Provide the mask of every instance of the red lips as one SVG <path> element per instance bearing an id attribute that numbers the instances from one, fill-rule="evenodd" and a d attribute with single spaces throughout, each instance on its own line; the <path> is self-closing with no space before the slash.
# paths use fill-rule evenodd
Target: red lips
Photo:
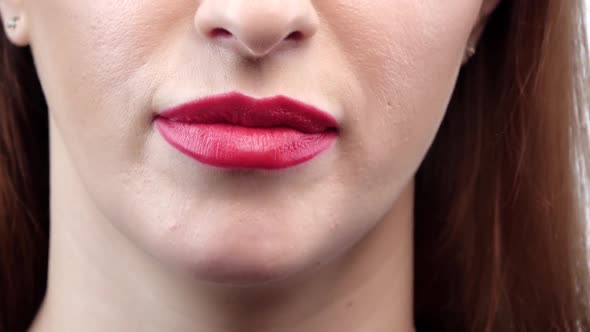
<path id="1" fill-rule="evenodd" d="M 338 135 L 338 123 L 332 116 L 304 103 L 282 96 L 263 99 L 255 99 L 236 92 L 207 98 L 184 104 L 162 112 L 155 119 L 155 124 L 164 139 L 175 148 L 200 162 L 214 166 L 229 168 L 243 168 L 278 169 L 297 165 L 313 158 L 329 148 Z"/>

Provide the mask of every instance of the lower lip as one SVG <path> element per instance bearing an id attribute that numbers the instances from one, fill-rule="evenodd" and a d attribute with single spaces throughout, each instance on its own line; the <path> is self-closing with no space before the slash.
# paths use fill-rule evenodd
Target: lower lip
<path id="1" fill-rule="evenodd" d="M 163 118 L 155 118 L 155 124 L 163 138 L 176 149 L 202 163 L 224 168 L 269 169 L 279 169 L 294 166 L 312 159 L 328 149 L 336 139 L 337 135 L 336 131 L 328 131 L 320 133 L 309 134 L 285 127 L 257 128 L 218 123 L 214 124 L 203 124 L 179 122 Z"/>

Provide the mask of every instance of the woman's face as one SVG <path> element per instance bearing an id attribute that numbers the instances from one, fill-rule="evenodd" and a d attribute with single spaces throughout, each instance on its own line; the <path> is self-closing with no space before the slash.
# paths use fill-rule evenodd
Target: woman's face
<path id="1" fill-rule="evenodd" d="M 180 268 L 188 268 L 204 280 L 234 282 L 263 281 L 294 274 L 320 264 L 354 244 L 383 220 L 403 191 L 407 190 L 441 122 L 460 69 L 466 45 L 488 4 L 483 0 L 149 0 L 110 0 L 92 1 L 65 0 L 23 1 L 21 22 L 26 28 L 41 83 L 48 101 L 52 130 L 52 145 L 61 144 L 65 148 L 52 150 L 52 163 L 71 164 L 88 197 L 67 197 L 72 204 L 89 201 L 118 230 L 145 252 Z M 272 170 L 221 168 L 201 163 L 169 144 L 155 125 L 154 116 L 163 110 L 192 100 L 226 92 L 239 92 L 255 98 L 283 95 L 315 106 L 337 119 L 339 130 L 331 145 L 316 157 L 294 167 Z M 298 30 L 298 38 L 285 37 Z"/>

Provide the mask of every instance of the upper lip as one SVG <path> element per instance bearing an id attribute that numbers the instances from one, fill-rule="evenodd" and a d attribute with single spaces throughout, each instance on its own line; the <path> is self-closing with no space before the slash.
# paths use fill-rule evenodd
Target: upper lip
<path id="1" fill-rule="evenodd" d="M 157 115 L 173 121 L 191 123 L 203 123 L 207 124 L 220 123 L 226 123 L 249 127 L 289 127 L 304 133 L 316 133 L 338 129 L 338 122 L 331 115 L 312 106 L 304 103 L 281 95 L 262 99 L 256 99 L 237 92 L 212 96 L 185 103 L 163 111 Z"/>

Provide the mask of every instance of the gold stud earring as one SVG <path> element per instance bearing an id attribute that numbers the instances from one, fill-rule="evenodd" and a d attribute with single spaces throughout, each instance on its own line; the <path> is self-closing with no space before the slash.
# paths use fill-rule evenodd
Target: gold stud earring
<path id="1" fill-rule="evenodd" d="M 476 50 L 474 45 L 468 45 L 466 49 L 465 50 L 465 60 L 468 60 L 472 58 L 475 54 L 477 50 Z"/>
<path id="2" fill-rule="evenodd" d="M 11 21 L 6 25 L 8 29 L 12 30 L 16 28 L 17 24 L 17 22 L 20 18 L 19 16 L 15 16 L 13 17 L 12 17 Z"/>
<path id="3" fill-rule="evenodd" d="M 462 65 L 466 65 L 467 63 L 473 56 L 476 52 L 476 48 L 474 45 L 470 44 L 469 43 L 464 52 L 462 61 Z"/>
<path id="4" fill-rule="evenodd" d="M 466 49 L 466 58 L 469 59 L 475 55 L 476 51 L 476 49 L 474 45 L 469 45 Z"/>

